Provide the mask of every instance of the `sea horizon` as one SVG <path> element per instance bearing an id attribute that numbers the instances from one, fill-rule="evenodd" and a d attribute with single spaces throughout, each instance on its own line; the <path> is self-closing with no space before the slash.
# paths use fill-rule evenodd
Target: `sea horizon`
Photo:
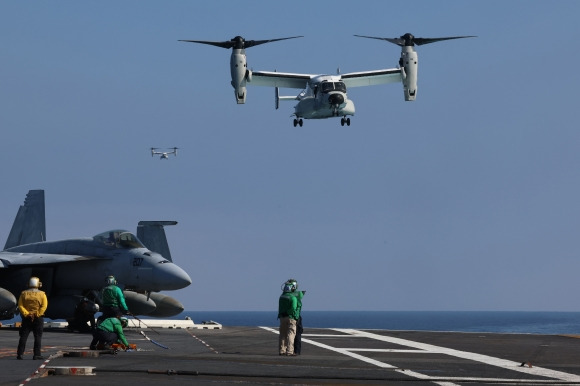
<path id="1" fill-rule="evenodd" d="M 516 333 L 551 334 L 580 334 L 580 312 L 570 311 L 316 311 L 302 310 L 304 328 L 344 328 L 367 329 L 467 332 Z M 225 326 L 278 326 L 277 311 L 185 311 L 172 319 L 181 319 L 189 316 L 196 323 L 214 321 Z"/>
<path id="2" fill-rule="evenodd" d="M 320 311 L 302 310 L 303 324 L 307 334 L 309 328 L 338 328 L 425 331 L 536 334 L 561 334 L 580 335 L 580 312 L 572 311 L 387 311 Z M 184 312 L 172 317 L 151 319 L 160 319 L 181 320 L 189 317 L 197 324 L 213 321 L 225 326 L 256 326 L 278 327 L 277 311 L 184 311 Z M 3 325 L 21 321 L 18 315 L 11 319 L 0 321 Z M 61 319 L 53 320 L 46 318 L 45 321 L 65 321 Z M 149 317 L 138 315 L 140 319 L 149 319 Z"/>

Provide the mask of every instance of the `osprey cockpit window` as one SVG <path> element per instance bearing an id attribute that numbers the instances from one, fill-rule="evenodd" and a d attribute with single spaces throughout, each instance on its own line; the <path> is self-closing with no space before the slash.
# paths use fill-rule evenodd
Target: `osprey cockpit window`
<path id="1" fill-rule="evenodd" d="M 145 248 L 144 246 L 138 238 L 130 232 L 123 230 L 113 230 L 111 231 L 104 232 L 93 237 L 94 240 L 107 246 L 122 249 Z"/>
<path id="2" fill-rule="evenodd" d="M 320 84 L 321 92 L 326 93 L 330 92 L 331 91 L 335 91 L 346 92 L 346 86 L 344 82 L 333 82 L 325 81 Z"/>

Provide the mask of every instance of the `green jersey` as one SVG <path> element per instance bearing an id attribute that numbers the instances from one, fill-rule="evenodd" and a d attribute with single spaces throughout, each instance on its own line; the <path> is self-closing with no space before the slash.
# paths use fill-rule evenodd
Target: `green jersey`
<path id="1" fill-rule="evenodd" d="M 116 333 L 118 337 L 118 341 L 126 346 L 130 345 L 129 344 L 125 337 L 121 323 L 119 319 L 115 317 L 111 317 L 106 319 L 99 324 L 97 328 L 105 331 L 110 332 Z"/>
<path id="2" fill-rule="evenodd" d="M 278 318 L 285 317 L 290 317 L 291 319 L 298 320 L 299 316 L 300 316 L 298 306 L 298 298 L 293 293 L 289 292 L 283 292 L 279 299 L 279 303 Z"/>

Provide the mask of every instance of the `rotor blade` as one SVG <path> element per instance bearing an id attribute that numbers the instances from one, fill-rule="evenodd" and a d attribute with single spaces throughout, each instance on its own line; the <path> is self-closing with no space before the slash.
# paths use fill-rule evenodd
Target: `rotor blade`
<path id="1" fill-rule="evenodd" d="M 375 37 L 359 35 L 353 35 L 357 37 L 358 37 L 374 39 L 388 41 L 394 44 L 402 46 L 405 42 L 405 40 L 400 38 L 393 38 L 395 39 L 389 38 Z"/>
<path id="2" fill-rule="evenodd" d="M 234 48 L 239 49 L 248 48 L 262 44 L 283 40 L 299 38 L 304 36 L 298 36 L 265 40 L 250 40 L 246 41 L 243 37 L 237 36 L 232 39 L 228 41 L 217 41 L 189 40 L 180 40 L 178 41 L 197 43 L 216 46 L 229 49 L 230 48 Z"/>
<path id="3" fill-rule="evenodd" d="M 211 45 L 228 49 L 233 47 L 235 42 L 229 41 L 218 42 L 212 41 L 191 40 L 179 40 L 177 41 L 187 42 L 198 43 L 202 44 Z"/>
<path id="4" fill-rule="evenodd" d="M 354 35 L 354 36 L 373 39 L 384 40 L 400 46 L 414 46 L 415 44 L 420 45 L 428 44 L 440 41 L 456 39 L 476 37 L 477 36 L 457 36 L 453 37 L 431 38 L 415 38 L 412 34 L 408 33 L 398 38 L 388 38 L 374 37 L 359 35 Z"/>
<path id="5" fill-rule="evenodd" d="M 291 39 L 304 37 L 302 36 L 296 36 L 292 37 L 280 38 L 275 39 L 265 40 L 255 40 L 245 41 L 245 48 L 247 48 L 271 42 L 272 42 Z"/>
<path id="6" fill-rule="evenodd" d="M 477 37 L 475 36 L 455 36 L 457 37 L 453 37 L 433 38 L 414 38 L 414 43 L 418 45 L 421 45 L 428 44 L 440 41 L 465 38 Z"/>

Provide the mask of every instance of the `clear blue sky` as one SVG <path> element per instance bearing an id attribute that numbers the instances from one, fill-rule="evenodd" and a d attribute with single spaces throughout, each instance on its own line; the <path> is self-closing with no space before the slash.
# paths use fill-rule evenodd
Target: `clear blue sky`
<path id="1" fill-rule="evenodd" d="M 138 220 L 177 220 L 180 224 L 166 230 L 175 262 L 191 273 L 193 285 L 170 294 L 180 299 L 188 310 L 276 310 L 281 282 L 293 276 L 306 291 L 305 310 L 579 310 L 580 152 L 578 52 L 580 1 L 373 1 L 295 2 L 136 1 L 3 1 L 0 7 L 0 181 L 0 240 L 2 246 L 28 189 L 46 189 L 48 240 L 93 235 L 114 227 L 135 230 Z M 248 65 L 256 70 L 315 73 L 351 72 L 396 67 L 401 50 L 385 42 L 356 38 L 353 34 L 394 37 L 410 32 L 420 37 L 478 35 L 477 39 L 457 40 L 419 47 L 419 89 L 417 102 L 404 102 L 400 83 L 348 90 L 358 110 L 350 127 L 341 127 L 338 119 L 305 122 L 304 128 L 291 127 L 292 101 L 275 110 L 272 88 L 249 87 L 247 105 L 236 105 L 229 77 L 229 50 L 177 41 L 181 39 L 227 40 L 239 34 L 250 40 L 302 35 L 306 37 L 248 49 Z M 149 147 L 181 147 L 178 157 L 162 162 L 149 154 Z"/>

